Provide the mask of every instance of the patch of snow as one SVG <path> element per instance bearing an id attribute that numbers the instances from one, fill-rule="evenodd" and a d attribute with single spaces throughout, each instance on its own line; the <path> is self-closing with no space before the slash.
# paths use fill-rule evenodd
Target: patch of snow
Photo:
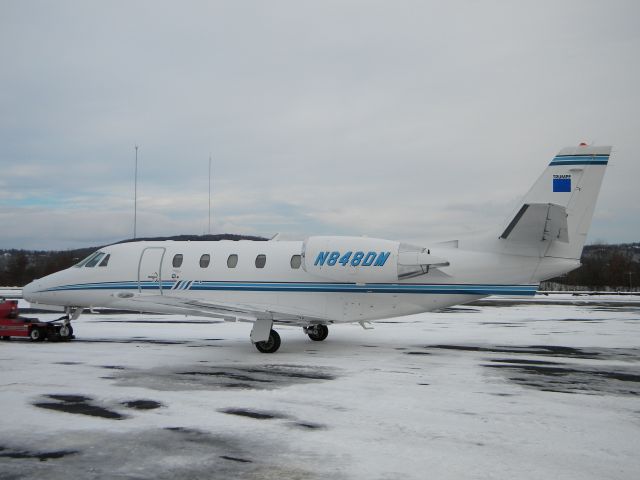
<path id="1" fill-rule="evenodd" d="M 633 375 L 640 364 L 640 309 L 632 303 L 611 305 L 608 300 L 603 304 L 489 304 L 453 308 L 443 312 L 393 318 L 366 331 L 357 325 L 333 326 L 326 342 L 311 342 L 298 327 L 276 327 L 283 338 L 280 351 L 272 355 L 259 354 L 248 340 L 250 325 L 241 323 L 221 324 L 166 323 L 186 317 L 130 314 L 83 315 L 74 325 L 77 340 L 65 343 L 33 343 L 23 339 L 0 343 L 0 402 L 4 409 L 0 422 L 0 473 L 19 478 L 102 478 L 114 475 L 141 478 L 207 477 L 387 479 L 472 478 L 636 479 L 640 464 L 637 448 L 640 383 Z M 59 314 L 43 314 L 42 319 L 55 319 Z"/>

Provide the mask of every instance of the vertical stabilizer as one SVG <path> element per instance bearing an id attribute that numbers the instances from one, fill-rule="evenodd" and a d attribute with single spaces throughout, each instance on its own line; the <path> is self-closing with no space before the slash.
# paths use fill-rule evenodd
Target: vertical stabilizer
<path id="1" fill-rule="evenodd" d="M 510 219 L 500 237 L 507 249 L 515 253 L 520 249 L 533 249 L 542 257 L 552 257 L 579 260 L 591 222 L 602 181 L 612 147 L 581 146 L 562 149 L 555 157 L 524 198 L 514 217 Z"/>

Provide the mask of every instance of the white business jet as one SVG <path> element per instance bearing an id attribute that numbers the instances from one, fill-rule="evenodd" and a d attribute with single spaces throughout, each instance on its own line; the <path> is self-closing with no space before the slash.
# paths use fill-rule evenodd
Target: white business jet
<path id="1" fill-rule="evenodd" d="M 74 266 L 32 282 L 23 288 L 23 297 L 32 303 L 66 307 L 68 321 L 76 319 L 84 308 L 100 307 L 159 313 L 193 315 L 254 322 L 250 338 L 260 352 L 271 353 L 278 350 L 281 338 L 273 328 L 274 323 L 301 326 L 312 341 L 322 341 L 327 337 L 329 324 L 359 322 L 364 327 L 367 322 L 390 317 L 430 311 L 468 302 L 490 295 L 534 295 L 540 282 L 580 267 L 580 259 L 611 148 L 582 145 L 564 149 L 555 157 L 502 228 L 492 234 L 423 246 L 376 238 L 336 236 L 312 236 L 303 241 L 135 241 L 102 248 Z"/>

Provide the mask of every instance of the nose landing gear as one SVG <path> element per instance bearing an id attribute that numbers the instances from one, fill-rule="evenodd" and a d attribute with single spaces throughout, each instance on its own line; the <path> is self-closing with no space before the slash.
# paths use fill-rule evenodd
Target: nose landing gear
<path id="1" fill-rule="evenodd" d="M 66 319 L 63 318 L 63 323 L 60 328 L 58 332 L 58 335 L 61 340 L 68 340 L 73 338 L 73 327 L 72 327 L 68 318 Z"/>
<path id="2" fill-rule="evenodd" d="M 74 338 L 73 332 L 73 328 L 71 324 L 71 320 L 77 320 L 80 316 L 83 310 L 82 308 L 75 308 L 67 307 L 66 314 L 58 319 L 57 321 L 61 321 L 62 323 L 57 333 L 60 340 L 70 340 Z"/>

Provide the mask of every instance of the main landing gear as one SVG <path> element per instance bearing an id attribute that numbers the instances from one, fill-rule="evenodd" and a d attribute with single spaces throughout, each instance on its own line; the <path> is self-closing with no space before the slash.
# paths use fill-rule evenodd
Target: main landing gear
<path id="1" fill-rule="evenodd" d="M 276 352 L 279 348 L 281 344 L 281 340 L 279 335 L 274 329 L 270 330 L 268 339 L 266 341 L 256 342 L 255 347 L 262 353 L 272 353 Z"/>
<path id="2" fill-rule="evenodd" d="M 273 320 L 269 319 L 259 319 L 255 321 L 250 337 L 257 350 L 262 353 L 275 353 L 279 348 L 281 344 L 281 340 L 279 335 L 276 331 L 272 329 L 273 324 Z M 324 341 L 327 337 L 329 332 L 327 325 L 317 324 L 303 327 L 304 333 L 308 335 L 311 340 L 316 341 Z"/>
<path id="3" fill-rule="evenodd" d="M 323 341 L 327 338 L 329 331 L 327 325 L 318 324 L 317 325 L 313 325 L 303 328 L 305 334 L 307 334 L 311 340 L 316 341 Z"/>
<path id="4" fill-rule="evenodd" d="M 281 342 L 279 334 L 274 330 L 272 328 L 273 324 L 273 320 L 269 318 L 262 318 L 255 321 L 250 336 L 252 342 L 261 353 L 274 353 L 279 349 Z"/>

